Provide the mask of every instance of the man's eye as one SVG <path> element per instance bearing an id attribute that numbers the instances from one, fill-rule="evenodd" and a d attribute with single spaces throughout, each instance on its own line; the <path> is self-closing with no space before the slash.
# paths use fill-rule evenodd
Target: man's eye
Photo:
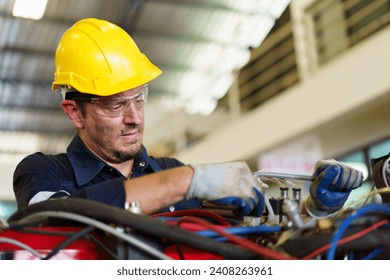
<path id="1" fill-rule="evenodd" d="M 106 107 L 107 110 L 113 111 L 117 111 L 122 110 L 120 109 L 124 106 L 123 105 L 122 103 L 117 103 L 115 104 L 108 104 Z"/>
<path id="2" fill-rule="evenodd" d="M 135 101 L 136 104 L 142 104 L 143 103 L 143 99 L 140 97 L 138 98 L 136 98 Z"/>

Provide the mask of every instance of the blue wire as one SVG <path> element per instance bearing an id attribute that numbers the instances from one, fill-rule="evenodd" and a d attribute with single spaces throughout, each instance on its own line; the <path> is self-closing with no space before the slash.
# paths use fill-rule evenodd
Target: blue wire
<path id="1" fill-rule="evenodd" d="M 381 245 L 383 246 L 381 246 L 377 248 L 365 257 L 360 260 L 371 260 L 375 258 L 380 252 L 382 252 L 385 247 L 386 246 Z"/>
<path id="2" fill-rule="evenodd" d="M 333 260 L 335 256 L 338 241 L 340 240 L 343 235 L 345 231 L 353 221 L 359 217 L 371 212 L 384 212 L 385 214 L 390 216 L 390 207 L 382 204 L 369 204 L 371 205 L 366 205 L 354 211 L 351 215 L 346 218 L 340 226 L 335 232 L 332 238 L 329 249 L 327 253 L 326 258 L 328 260 Z"/>
<path id="3" fill-rule="evenodd" d="M 224 228 L 225 231 L 229 233 L 242 236 L 246 236 L 252 234 L 260 234 L 272 232 L 278 232 L 282 231 L 282 227 L 280 226 L 270 226 L 263 225 L 259 226 L 237 227 L 232 227 Z M 194 232 L 194 233 L 207 237 L 213 238 L 217 240 L 218 241 L 225 241 L 228 239 L 224 237 L 222 237 L 216 232 L 212 230 L 201 230 L 203 231 L 198 231 Z M 157 217 L 158 219 L 166 221 L 174 221 L 179 219 L 181 217 Z"/>
<path id="4" fill-rule="evenodd" d="M 354 252 L 348 252 L 348 258 L 346 259 L 350 260 L 353 260 L 354 258 Z"/>
<path id="5" fill-rule="evenodd" d="M 382 246 L 381 246 L 377 248 L 365 257 L 361 258 L 361 260 L 371 260 L 375 258 L 380 252 L 382 252 L 385 247 L 383 244 Z M 354 254 L 353 252 L 349 252 L 348 255 L 348 260 L 353 260 L 354 258 Z"/>
<path id="6" fill-rule="evenodd" d="M 281 226 L 270 226 L 260 225 L 262 226 L 258 226 L 238 227 L 224 228 L 223 230 L 231 234 L 238 235 L 244 235 L 257 234 L 273 232 L 279 232 L 283 229 L 282 228 Z M 212 230 L 205 230 L 201 231 L 197 231 L 196 233 L 200 235 L 212 238 L 215 237 L 219 237 L 220 235 L 216 232 Z"/>

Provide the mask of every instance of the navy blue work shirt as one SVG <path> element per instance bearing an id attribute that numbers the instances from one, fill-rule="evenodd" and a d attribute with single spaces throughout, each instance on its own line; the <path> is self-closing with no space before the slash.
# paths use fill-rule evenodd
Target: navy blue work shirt
<path id="1" fill-rule="evenodd" d="M 13 182 L 13 186 L 18 208 L 31 204 L 52 198 L 69 197 L 75 197 L 88 199 L 111 205 L 116 207 L 123 208 L 125 204 L 125 199 L 124 180 L 128 180 L 117 169 L 107 164 L 91 152 L 84 144 L 77 134 L 67 148 L 67 153 L 62 153 L 54 155 L 49 155 L 38 152 L 28 156 L 21 161 L 17 166 L 14 173 Z M 185 165 L 176 159 L 167 157 L 157 158 L 149 156 L 143 145 L 141 152 L 135 159 L 131 179 L 166 169 Z M 192 209 L 200 207 L 201 201 L 195 199 L 193 200 L 184 200 L 172 205 L 173 207 L 162 209 L 158 212 L 164 212 L 174 210 Z"/>

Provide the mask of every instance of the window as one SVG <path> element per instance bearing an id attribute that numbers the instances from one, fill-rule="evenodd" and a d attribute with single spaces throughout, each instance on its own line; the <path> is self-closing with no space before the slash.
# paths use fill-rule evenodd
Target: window
<path id="1" fill-rule="evenodd" d="M 373 195 L 367 196 L 368 193 L 372 191 L 374 186 L 372 177 L 371 168 L 371 159 L 377 158 L 381 157 L 390 153 L 390 138 L 382 141 L 370 145 L 352 153 L 351 153 L 335 159 L 344 163 L 349 164 L 362 171 L 365 176 L 365 180 L 362 187 L 353 191 L 350 196 L 348 200 L 346 205 L 351 204 L 351 206 L 356 204 L 377 202 L 381 201 L 379 195 Z"/>
<path id="2" fill-rule="evenodd" d="M 16 213 L 17 207 L 16 202 L 14 201 L 0 200 L 0 218 L 7 220 L 15 211 Z"/>

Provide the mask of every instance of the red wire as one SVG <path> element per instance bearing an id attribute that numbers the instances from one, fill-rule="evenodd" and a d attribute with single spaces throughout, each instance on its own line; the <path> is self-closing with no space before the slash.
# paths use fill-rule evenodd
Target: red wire
<path id="1" fill-rule="evenodd" d="M 226 232 L 223 228 L 218 225 L 215 225 L 202 219 L 193 216 L 207 217 L 212 218 L 223 226 L 232 226 L 223 217 L 216 213 L 202 210 L 178 210 L 178 211 L 162 213 L 153 215 L 155 217 L 161 217 L 165 216 L 172 217 L 181 217 L 179 220 L 177 226 L 185 222 L 198 224 L 210 229 L 225 237 L 233 243 L 240 245 L 265 257 L 278 260 L 297 260 L 297 258 L 281 253 L 259 245 L 251 241 L 236 236 L 236 235 Z M 337 245 L 341 245 L 351 241 L 357 239 L 383 225 L 390 222 L 388 219 L 384 219 L 359 232 L 344 238 L 340 239 Z M 330 244 L 326 244 L 300 259 L 305 260 L 309 260 L 329 249 Z"/>
<path id="2" fill-rule="evenodd" d="M 341 245 L 343 244 L 359 238 L 364 235 L 389 222 L 387 218 L 376 223 L 365 229 L 347 237 L 340 239 L 337 245 Z M 323 252 L 328 250 L 331 244 L 327 244 L 319 248 L 302 258 L 304 260 L 308 260 L 313 258 Z"/>
<path id="3" fill-rule="evenodd" d="M 178 221 L 178 225 L 183 222 L 190 222 L 199 224 L 204 226 L 212 230 L 225 237 L 232 242 L 247 248 L 248 249 L 269 259 L 282 260 L 297 260 L 294 257 L 277 252 L 266 247 L 259 246 L 259 245 L 251 241 L 236 236 L 236 235 L 226 232 L 224 229 L 217 225 L 212 224 L 206 221 L 196 217 L 186 216 L 188 217 L 183 217 Z"/>
<path id="4" fill-rule="evenodd" d="M 162 213 L 151 215 L 154 217 L 174 217 L 191 216 L 206 217 L 214 219 L 217 222 L 221 225 L 226 226 L 231 226 L 231 224 L 225 220 L 222 216 L 216 213 L 208 211 L 202 210 L 178 210 L 178 211 Z"/>

